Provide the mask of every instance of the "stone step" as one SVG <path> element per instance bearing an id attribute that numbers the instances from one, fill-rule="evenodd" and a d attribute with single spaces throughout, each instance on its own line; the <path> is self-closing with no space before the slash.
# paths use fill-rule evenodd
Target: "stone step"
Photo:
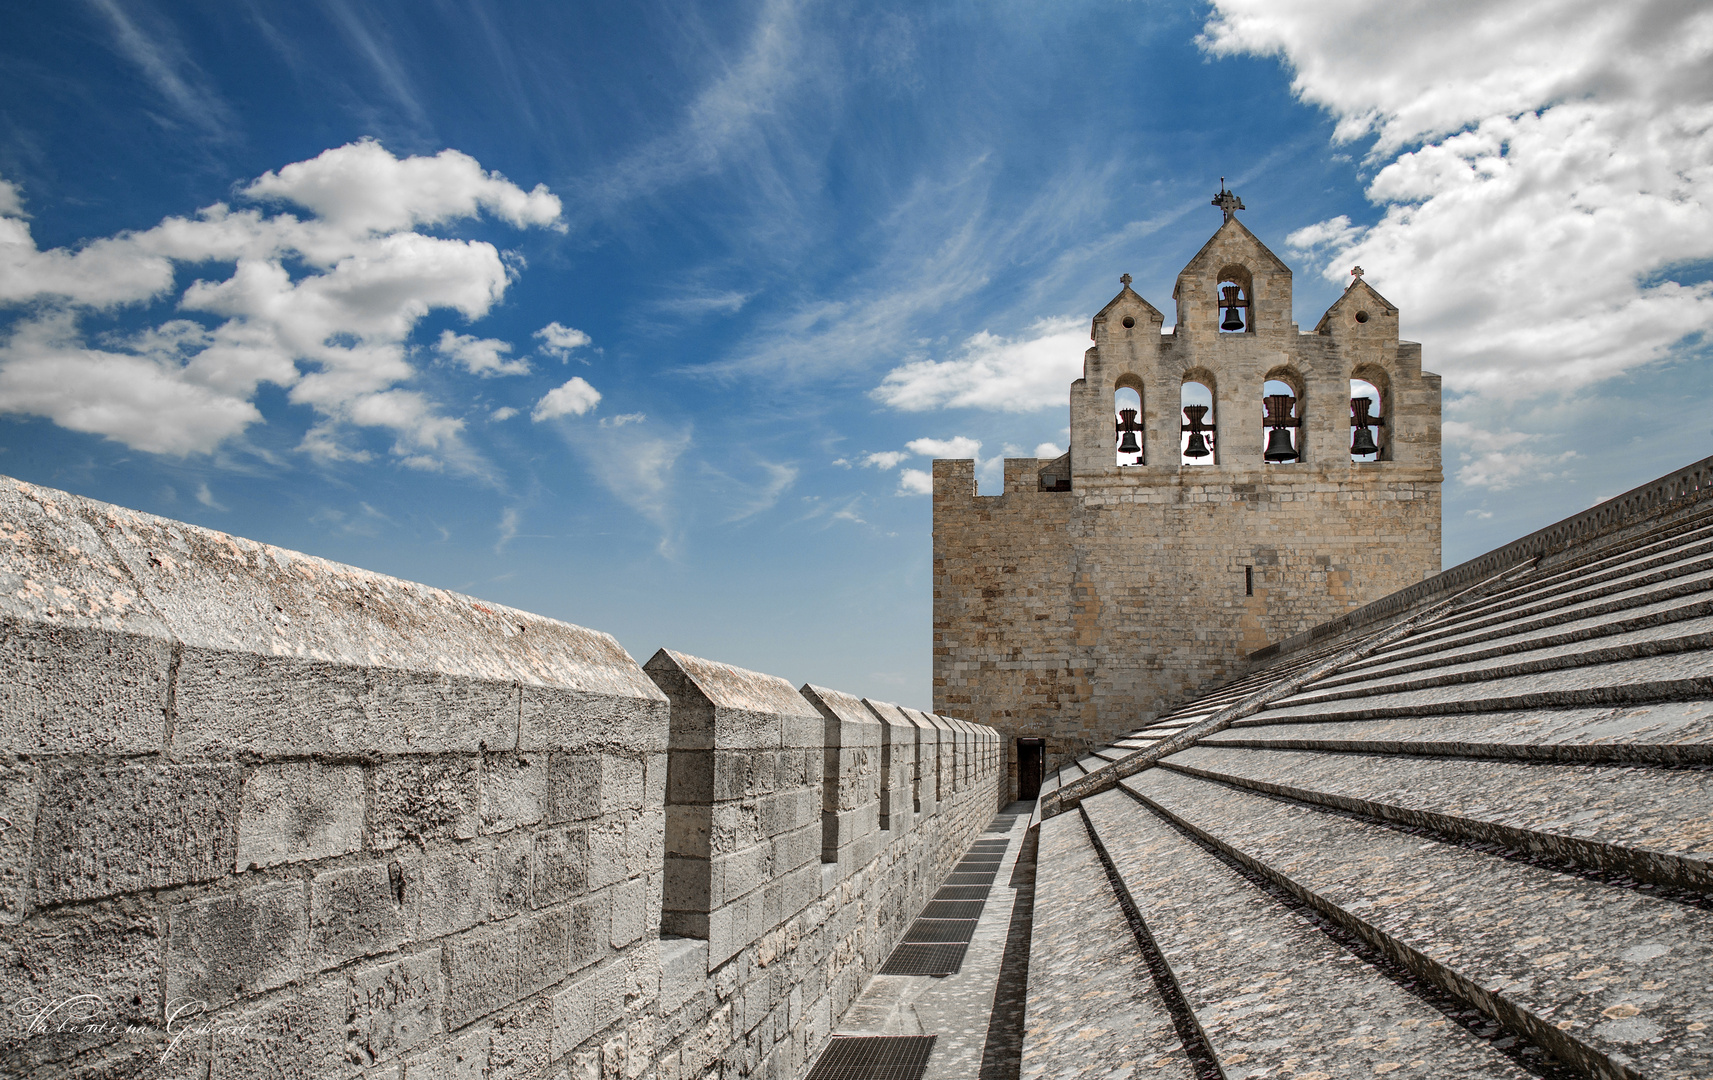
<path id="1" fill-rule="evenodd" d="M 1713 597 L 1701 593 L 1644 604 L 1619 615 L 1596 616 L 1514 630 L 1508 627 L 1473 636 L 1466 645 L 1410 650 L 1410 655 L 1373 658 L 1344 668 L 1336 675 L 1314 683 L 1316 689 L 1334 687 L 1381 675 L 1397 675 L 1501 656 L 1530 649 L 1573 645 L 1601 638 L 1713 616 Z"/>
<path id="2" fill-rule="evenodd" d="M 1393 692 L 1484 681 L 1511 676 L 1534 675 L 1598 664 L 1687 653 L 1706 653 L 1713 644 L 1713 615 L 1549 646 L 1502 651 L 1481 659 L 1424 667 L 1406 674 L 1382 673 L 1329 685 L 1318 683 L 1279 702 L 1283 705 L 1366 697 L 1378 691 Z M 1713 671 L 1713 661 L 1702 665 Z"/>
<path id="3" fill-rule="evenodd" d="M 1589 1074 L 1608 1077 L 1703 1078 L 1713 1074 L 1713 1040 L 1703 1034 L 1713 998 L 1706 975 L 1713 960 L 1713 912 L 1654 897 L 1648 891 L 1607 885 L 1357 818 L 1158 768 L 1124 781 L 1145 803 L 1406 965 Z"/>
<path id="4" fill-rule="evenodd" d="M 1561 765 L 1239 748 L 1202 744 L 1163 760 L 1160 765 L 1201 777 L 1513 848 L 1671 887 L 1713 892 L 1713 772 L 1640 766 Z"/>
<path id="5" fill-rule="evenodd" d="M 1444 644 L 1465 640 L 1471 635 L 1502 626 L 1520 627 L 1528 620 L 1554 619 L 1562 621 L 1626 609 L 1646 602 L 1707 591 L 1713 581 L 1713 557 L 1696 557 L 1633 575 L 1623 575 L 1597 583 L 1569 583 L 1562 589 L 1531 596 L 1526 601 L 1496 609 L 1465 608 L 1444 614 L 1406 639 L 1411 645 Z"/>
<path id="6" fill-rule="evenodd" d="M 1036 920 L 1032 932 L 1021 1077 L 1039 1080 L 1092 1080 L 1137 1075 L 1172 1080 L 1196 1080 L 1173 1021 L 1078 814 L 1064 814 L 1041 824 L 1036 870 L 1036 910 L 1044 916 Z"/>
<path id="7" fill-rule="evenodd" d="M 1255 715 L 1274 722 L 1297 718 L 1324 720 L 1363 719 L 1434 711 L 1469 712 L 1603 705 L 1633 705 L 1713 697 L 1713 654 L 1693 652 L 1595 664 L 1573 668 L 1397 692 L 1371 691 L 1365 697 L 1320 701 L 1283 700 Z"/>
<path id="8" fill-rule="evenodd" d="M 1683 604 L 1704 600 L 1713 589 L 1713 574 L 1702 573 L 1655 583 L 1585 601 L 1547 608 L 1544 612 L 1507 621 L 1497 620 L 1472 627 L 1438 622 L 1375 653 L 1365 663 L 1371 666 L 1440 655 L 1459 647 L 1480 646 L 1496 638 L 1557 630 L 1575 634 L 1574 624 L 1620 623 L 1626 618 L 1645 619 Z M 1351 665 L 1346 671 L 1358 671 L 1358 665 Z M 1689 611 L 1686 618 L 1701 613 Z"/>
<path id="9" fill-rule="evenodd" d="M 1587 579 L 1619 569 L 1632 570 L 1672 559 L 1713 551 L 1713 511 L 1703 510 L 1690 520 L 1651 530 L 1644 534 L 1592 548 L 1567 558 L 1560 557 L 1534 569 L 1526 579 L 1496 590 L 1488 595 L 1490 600 L 1501 603 L 1513 595 L 1579 578 Z"/>
<path id="10" fill-rule="evenodd" d="M 1433 713 L 1346 720 L 1277 722 L 1266 714 L 1235 722 L 1229 729 L 1206 737 L 1200 745 L 1370 753 L 1408 754 L 1571 762 L 1681 765 L 1713 765 L 1713 700 L 1691 700 L 1633 707 L 1558 708 L 1453 714 Z"/>
<path id="11" fill-rule="evenodd" d="M 1398 984 L 1396 980 L 1341 946 L 1297 908 L 1256 885 L 1121 791 L 1112 789 L 1080 804 L 1227 1076 L 1270 1076 L 1527 1077 L 1528 1073 Z"/>
<path id="12" fill-rule="evenodd" d="M 1160 715 L 1147 730 L 1168 725 L 1180 730 L 1203 720 L 1224 708 L 1239 703 L 1258 691 L 1290 677 L 1352 646 L 1350 641 L 1293 655 L 1286 659 L 1225 686 L 1208 695 L 1198 697 Z"/>

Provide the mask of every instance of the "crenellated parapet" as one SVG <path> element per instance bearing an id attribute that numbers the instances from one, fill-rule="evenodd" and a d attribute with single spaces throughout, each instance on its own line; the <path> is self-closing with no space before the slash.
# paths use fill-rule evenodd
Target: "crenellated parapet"
<path id="1" fill-rule="evenodd" d="M 990 730 L 663 649 L 643 668 L 609 634 L 232 536 L 0 477 L 0 1017 L 0 1074 L 52 1076 L 699 1075 L 737 1060 L 775 1076 L 800 1076 L 954 861 L 990 821 L 1000 800 L 997 736 Z"/>

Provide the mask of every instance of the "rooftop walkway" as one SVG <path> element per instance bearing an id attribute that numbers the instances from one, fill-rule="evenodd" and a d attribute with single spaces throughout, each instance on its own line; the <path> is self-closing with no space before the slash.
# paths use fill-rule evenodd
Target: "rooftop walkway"
<path id="1" fill-rule="evenodd" d="M 1035 872 L 1035 833 L 1028 828 L 1034 803 L 1013 803 L 995 818 L 905 934 L 904 940 L 847 1012 L 832 1041 L 808 1075 L 808 1080 L 1004 1080 L 1018 1076 Z"/>

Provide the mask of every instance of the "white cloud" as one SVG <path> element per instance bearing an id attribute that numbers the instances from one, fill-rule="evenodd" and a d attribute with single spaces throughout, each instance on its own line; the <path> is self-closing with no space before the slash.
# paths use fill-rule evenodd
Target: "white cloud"
<path id="1" fill-rule="evenodd" d="M 1310 253 L 1320 248 L 1343 248 L 1351 245 L 1360 238 L 1364 230 L 1354 225 L 1346 214 L 1300 228 L 1287 235 L 1286 244 L 1295 251 L 1302 253 Z"/>
<path id="2" fill-rule="evenodd" d="M 915 454 L 935 458 L 979 458 L 979 452 L 982 445 L 981 441 L 964 436 L 956 436 L 950 439 L 919 438 L 906 444 L 907 449 Z"/>
<path id="3" fill-rule="evenodd" d="M 647 420 L 646 414 L 638 412 L 639 413 L 626 413 L 602 418 L 599 422 L 600 427 L 623 427 L 630 424 L 641 423 Z"/>
<path id="4" fill-rule="evenodd" d="M 537 422 L 569 415 L 583 415 L 595 407 L 601 399 L 600 393 L 581 377 L 574 377 L 567 382 L 544 395 L 533 409 L 531 416 Z"/>
<path id="5" fill-rule="evenodd" d="M 1342 280 L 1353 263 L 1402 310 L 1407 335 L 1422 340 L 1448 389 L 1496 399 L 1574 390 L 1666 357 L 1687 336 L 1713 328 L 1713 282 L 1672 280 L 1675 268 L 1713 258 L 1713 87 L 1704 76 L 1713 60 L 1713 7 L 1653 0 L 1623 4 L 1547 0 L 1498 6 L 1416 2 L 1376 5 L 1350 0 L 1217 0 L 1203 42 L 1215 53 L 1278 54 L 1294 71 L 1296 92 L 1335 116 L 1339 140 L 1375 135 L 1368 163 L 1380 166 L 1367 191 L 1385 215 L 1368 229 L 1338 217 L 1292 234 L 1292 242 L 1323 254 L 1327 279 Z M 1482 482 L 1502 481 L 1506 470 L 1472 470 Z"/>
<path id="6" fill-rule="evenodd" d="M 901 496 L 914 495 L 932 495 L 932 475 L 927 471 L 916 469 L 903 469 L 900 475 L 900 481 L 897 494 Z"/>
<path id="7" fill-rule="evenodd" d="M 0 217 L 9 217 L 20 218 L 26 216 L 22 204 L 22 195 L 20 189 L 14 184 L 0 177 Z"/>
<path id="8" fill-rule="evenodd" d="M 1567 451 L 1554 455 L 1537 453 L 1522 447 L 1539 436 L 1517 431 L 1488 431 L 1466 422 L 1450 420 L 1443 423 L 1442 430 L 1446 451 L 1460 458 L 1461 464 L 1455 475 L 1458 481 L 1469 486 L 1501 491 L 1522 485 L 1562 479 L 1571 474 L 1561 467 L 1578 456 L 1575 451 Z"/>
<path id="9" fill-rule="evenodd" d="M 275 199 L 304 207 L 332 226 L 350 231 L 384 233 L 476 216 L 483 210 L 518 227 L 556 225 L 562 212 L 560 200 L 540 184 L 527 193 L 496 172 L 485 172 L 475 158 L 449 148 L 431 157 L 396 158 L 376 141 L 366 139 L 262 175 L 244 190 L 250 199 Z"/>
<path id="10" fill-rule="evenodd" d="M 200 482 L 195 493 L 198 502 L 207 508 L 224 511 L 228 508 L 217 501 L 206 482 Z"/>
<path id="11" fill-rule="evenodd" d="M 58 314 L 19 322 L 0 349 L 0 411 L 41 415 L 70 430 L 102 435 L 146 452 L 179 455 L 208 451 L 262 418 L 258 409 L 246 398 L 186 377 L 185 369 L 170 358 L 108 351 L 84 346 L 69 316 Z"/>
<path id="12" fill-rule="evenodd" d="M 1055 459 L 1063 455 L 1065 451 L 1062 447 L 1050 442 L 1044 442 L 1037 445 L 1032 455 L 1038 459 Z"/>
<path id="13" fill-rule="evenodd" d="M 456 361 L 473 374 L 485 377 L 526 374 L 531 370 L 525 359 L 506 359 L 513 346 L 499 339 L 479 339 L 469 335 L 459 335 L 450 330 L 443 330 L 435 348 L 440 354 Z"/>
<path id="14" fill-rule="evenodd" d="M 492 411 L 490 415 L 490 420 L 497 422 L 507 420 L 519 414 L 519 410 L 509 406 L 503 406 Z"/>
<path id="15" fill-rule="evenodd" d="M 69 428 L 104 435 L 141 450 L 179 455 L 210 451 L 262 418 L 251 400 L 264 381 L 288 388 L 290 402 L 311 406 L 319 416 L 299 448 L 324 461 L 370 459 L 348 428 L 390 428 L 395 458 L 405 466 L 482 471 L 481 463 L 460 441 L 461 424 L 423 394 L 398 388 L 415 375 L 405 344 L 424 314 L 441 307 L 480 319 L 503 295 L 510 277 L 493 244 L 429 236 L 407 229 L 487 212 L 522 226 L 556 221 L 559 203 L 543 187 L 527 193 L 454 150 L 428 158 L 395 158 L 377 143 L 364 140 L 266 174 L 243 189 L 244 198 L 291 202 L 314 213 L 309 217 L 213 204 L 191 218 L 169 217 L 151 229 L 102 238 L 76 249 L 38 250 L 22 218 L 0 217 L 0 303 L 35 302 L 39 311 L 17 322 L 0 349 L 0 411 L 42 414 Z M 91 348 L 79 324 L 117 306 L 159 300 L 171 294 L 181 264 L 233 263 L 229 278 L 193 281 L 177 300 L 180 311 L 215 318 L 213 324 L 177 317 L 120 340 L 98 334 L 105 348 Z M 501 359 L 503 343 L 456 335 L 440 339 L 466 367 L 507 373 L 523 362 Z M 16 211 L 16 191 L 0 208 Z"/>
<path id="16" fill-rule="evenodd" d="M 878 468 L 882 470 L 890 470 L 911 456 L 909 452 L 897 451 L 885 451 L 867 454 L 861 461 L 864 466 Z"/>
<path id="17" fill-rule="evenodd" d="M 571 351 L 591 344 L 592 338 L 583 331 L 561 325 L 558 321 L 553 321 L 532 335 L 543 342 L 541 350 L 559 359 L 563 362 L 567 360 Z"/>
<path id="18" fill-rule="evenodd" d="M 1064 405 L 1070 383 L 1082 375 L 1082 356 L 1089 344 L 1086 321 L 1078 316 L 1040 320 L 1023 337 L 1003 338 L 984 331 L 969 338 L 955 358 L 939 361 L 926 358 L 905 363 L 889 372 L 870 395 L 890 406 L 907 412 L 949 407 L 970 407 L 1011 412 L 1023 412 Z"/>

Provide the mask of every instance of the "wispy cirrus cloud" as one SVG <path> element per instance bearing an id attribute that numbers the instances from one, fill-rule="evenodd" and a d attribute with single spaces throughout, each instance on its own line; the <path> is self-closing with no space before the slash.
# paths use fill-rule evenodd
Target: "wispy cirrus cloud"
<path id="1" fill-rule="evenodd" d="M 802 57 L 807 43 L 801 0 L 765 0 L 741 52 L 695 95 L 670 128 L 651 137 L 580 186 L 578 216 L 602 217 L 637 199 L 723 168 L 734 155 L 745 155 L 760 143 L 768 126 L 779 121 L 783 99 L 817 70 Z"/>
<path id="2" fill-rule="evenodd" d="M 116 50 L 131 63 L 169 106 L 173 114 L 210 136 L 229 138 L 236 123 L 230 107 L 210 85 L 174 35 L 149 9 L 141 5 L 122 5 L 115 0 L 88 0 L 89 5 L 107 24 Z"/>

